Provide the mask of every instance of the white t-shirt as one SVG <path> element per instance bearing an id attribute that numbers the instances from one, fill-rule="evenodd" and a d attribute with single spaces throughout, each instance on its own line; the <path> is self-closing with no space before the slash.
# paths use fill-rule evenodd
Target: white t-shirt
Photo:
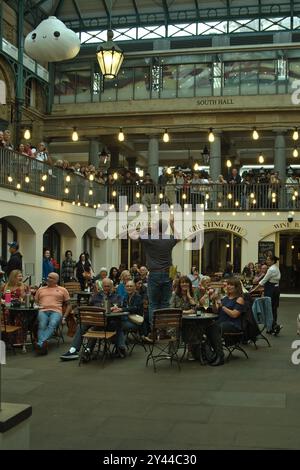
<path id="1" fill-rule="evenodd" d="M 262 286 L 269 282 L 273 284 L 279 284 L 280 278 L 281 278 L 281 274 L 279 268 L 276 264 L 274 264 L 270 266 L 266 274 L 263 278 L 258 284 Z"/>

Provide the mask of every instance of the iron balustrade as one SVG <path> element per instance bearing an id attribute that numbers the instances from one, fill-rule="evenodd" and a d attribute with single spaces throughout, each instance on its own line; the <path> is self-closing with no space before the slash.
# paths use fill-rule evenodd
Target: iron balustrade
<path id="1" fill-rule="evenodd" d="M 96 208 L 100 204 L 107 204 L 114 207 L 118 210 L 125 210 L 133 204 L 144 205 L 149 209 L 152 204 L 156 205 L 165 204 L 173 205 L 178 204 L 183 208 L 191 209 L 202 208 L 207 211 L 255 211 L 259 210 L 274 211 L 281 210 L 286 211 L 300 209 L 300 183 L 295 184 L 273 183 L 274 184 L 258 183 L 224 184 L 218 183 L 180 184 L 154 185 L 144 185 L 142 181 L 135 184 L 121 184 L 121 178 L 110 185 L 91 181 L 79 174 L 70 170 L 66 171 L 58 167 L 52 166 L 4 148 L 0 148 L 0 186 L 15 191 L 19 191 L 40 196 Z M 70 182 L 65 181 L 67 176 L 71 178 Z M 10 176 L 12 181 L 7 180 Z M 29 181 L 25 182 L 28 176 Z"/>

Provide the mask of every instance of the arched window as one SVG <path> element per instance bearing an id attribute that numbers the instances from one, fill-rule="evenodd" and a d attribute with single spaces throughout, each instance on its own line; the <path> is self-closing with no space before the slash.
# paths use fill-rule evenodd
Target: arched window
<path id="1" fill-rule="evenodd" d="M 43 249 L 49 249 L 51 253 L 51 257 L 55 259 L 60 266 L 60 253 L 61 237 L 57 229 L 52 226 L 47 229 L 43 236 Z"/>
<path id="2" fill-rule="evenodd" d="M 9 250 L 8 243 L 12 242 L 13 241 L 17 241 L 17 232 L 15 228 L 8 222 L 4 219 L 0 219 L 0 255 L 6 262 L 9 258 Z"/>
<path id="3" fill-rule="evenodd" d="M 239 273 L 241 270 L 241 237 L 230 232 L 218 230 L 212 231 L 209 230 L 204 232 L 204 243 L 202 249 L 192 251 L 192 266 L 196 266 L 199 267 L 200 271 L 205 274 L 210 274 L 224 271 L 226 262 L 230 261 L 233 265 L 233 269 L 234 273 Z"/>

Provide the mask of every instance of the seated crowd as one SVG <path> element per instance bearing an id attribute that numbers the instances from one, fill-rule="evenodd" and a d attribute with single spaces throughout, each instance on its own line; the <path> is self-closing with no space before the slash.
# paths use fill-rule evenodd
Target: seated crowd
<path id="1" fill-rule="evenodd" d="M 114 313 L 123 311 L 143 317 L 143 323 L 138 327 L 129 320 L 128 316 L 124 316 L 121 321 L 114 320 L 109 321 L 109 328 L 116 332 L 115 356 L 126 357 L 126 334 L 131 330 L 138 330 L 142 341 L 152 343 L 151 330 L 151 316 L 148 308 L 147 285 L 148 270 L 146 266 L 133 265 L 129 271 L 124 264 L 107 270 L 104 266 L 98 274 L 94 273 L 88 253 L 82 253 L 77 263 L 72 258 L 72 252 L 67 250 L 61 268 L 60 278 L 56 270 L 59 266 L 51 256 L 49 250 L 44 249 L 43 268 L 43 285 L 31 289 L 22 282 L 22 269 L 16 269 L 21 256 L 18 252 L 18 244 L 14 242 L 10 244 L 11 258 L 14 263 L 11 270 L 7 271 L 8 279 L 2 286 L 3 297 L 2 302 L 5 306 L 5 296 L 8 291 L 11 299 L 24 302 L 26 295 L 35 295 L 35 303 L 40 306 L 38 316 L 38 327 L 36 337 L 36 349 L 39 354 L 46 354 L 48 342 L 61 322 L 63 324 L 72 318 L 72 306 L 67 288 L 69 282 L 78 281 L 81 290 L 90 293 L 89 305 L 105 307 L 107 311 Z M 232 264 L 228 262 L 224 271 L 217 273 L 223 281 L 214 287 L 209 276 L 200 274 L 195 265 L 188 276 L 178 273 L 173 282 L 173 291 L 169 307 L 182 309 L 184 316 L 194 313 L 199 309 L 219 314 L 217 321 L 211 324 L 205 333 L 215 354 L 214 366 L 224 364 L 224 356 L 222 346 L 222 337 L 224 332 L 235 332 L 241 329 L 240 315 L 244 307 L 243 282 L 248 287 L 259 286 L 267 271 L 268 267 L 264 264 L 249 262 L 243 270 L 241 275 L 234 277 Z M 83 335 L 89 327 L 82 329 L 78 325 L 69 351 L 61 356 L 62 360 L 78 359 Z M 192 344 L 188 344 L 188 359 L 193 359 Z M 16 343 L 21 343 L 27 332 L 21 331 Z M 6 307 L 4 314 L 8 321 L 9 311 Z"/>

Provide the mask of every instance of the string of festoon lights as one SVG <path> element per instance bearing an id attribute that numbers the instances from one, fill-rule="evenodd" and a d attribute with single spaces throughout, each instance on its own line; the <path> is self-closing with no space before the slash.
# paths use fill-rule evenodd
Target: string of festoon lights
<path id="1" fill-rule="evenodd" d="M 171 139 L 169 131 L 167 127 L 165 127 L 162 136 L 162 141 L 165 143 L 170 143 Z M 257 142 L 261 137 L 260 133 L 256 127 L 253 127 L 251 133 L 252 139 Z M 215 140 L 214 130 L 212 127 L 208 129 L 207 138 L 209 143 L 213 143 Z M 124 142 L 126 138 L 123 128 L 124 127 L 120 127 L 117 136 L 118 142 Z M 297 127 L 293 127 L 292 132 L 292 140 L 295 142 L 299 141 L 299 132 Z M 77 142 L 79 140 L 79 136 L 77 128 L 73 127 L 71 138 L 73 142 Z M 299 152 L 297 144 L 295 143 L 292 150 L 292 155 L 295 159 L 299 156 Z M 265 157 L 262 151 L 260 151 L 257 158 L 258 163 L 262 164 L 265 163 Z M 185 128 L 182 126 L 177 126 L 176 129 L 179 130 Z M 189 128 L 200 129 L 194 126 L 193 126 Z M 244 129 L 244 126 L 237 126 Z M 195 168 L 196 171 L 199 168 Z M 224 131 L 224 125 L 223 128 Z M 150 128 L 153 129 L 153 127 Z"/>

